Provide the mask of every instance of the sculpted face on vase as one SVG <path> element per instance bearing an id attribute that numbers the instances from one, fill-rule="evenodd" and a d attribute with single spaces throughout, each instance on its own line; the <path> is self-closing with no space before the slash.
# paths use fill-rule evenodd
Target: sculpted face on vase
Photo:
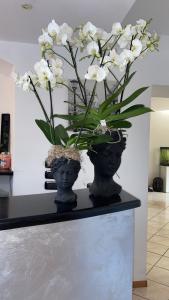
<path id="1" fill-rule="evenodd" d="M 80 162 L 75 160 L 71 159 L 70 160 L 64 157 L 54 159 L 51 165 L 51 171 L 55 180 L 57 185 L 57 189 L 56 202 L 73 202 L 76 200 L 76 196 L 74 192 L 72 191 L 72 187 L 78 176 L 78 174 L 80 170 Z"/>
<path id="2" fill-rule="evenodd" d="M 95 151 L 88 151 L 88 155 L 90 159 L 94 166 L 94 180 L 92 184 L 91 184 L 89 188 L 90 194 L 96 197 L 110 197 L 115 194 L 119 194 L 121 190 L 121 186 L 114 182 L 113 177 L 119 168 L 121 163 L 121 159 L 122 153 L 125 148 L 125 138 L 122 137 L 120 141 L 113 143 L 107 143 L 94 146 L 93 149 Z"/>

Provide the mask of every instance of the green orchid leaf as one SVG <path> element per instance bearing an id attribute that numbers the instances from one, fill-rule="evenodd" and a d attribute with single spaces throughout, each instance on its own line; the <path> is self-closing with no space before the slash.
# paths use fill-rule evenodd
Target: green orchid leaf
<path id="1" fill-rule="evenodd" d="M 79 129 L 83 128 L 82 129 L 94 130 L 97 126 L 98 123 L 94 123 L 88 122 L 86 119 L 85 123 L 82 124 L 81 122 L 78 122 L 71 125 L 66 128 L 68 130 Z"/>
<path id="2" fill-rule="evenodd" d="M 48 122 L 42 120 L 38 120 L 36 119 L 35 121 L 37 125 L 41 130 L 50 143 L 54 145 L 61 145 L 61 143 L 60 139 L 55 133 L 55 132 L 52 127 Z"/>
<path id="3" fill-rule="evenodd" d="M 107 122 L 107 126 L 112 129 L 114 128 L 118 129 L 119 128 L 131 128 L 132 126 L 131 122 L 124 120 L 120 120 L 122 121 L 117 121 Z"/>
<path id="4" fill-rule="evenodd" d="M 69 136 L 66 130 L 63 125 L 59 124 L 61 125 L 56 126 L 55 129 L 56 136 L 60 138 L 60 140 L 61 140 L 66 144 L 69 139 Z"/>
<path id="5" fill-rule="evenodd" d="M 88 150 L 88 145 L 86 144 L 79 144 L 78 147 L 79 150 Z"/>
<path id="6" fill-rule="evenodd" d="M 73 134 L 70 136 L 68 141 L 67 142 L 67 146 L 70 146 L 75 144 L 77 140 L 78 134 L 77 132 L 77 134 Z"/>
<path id="7" fill-rule="evenodd" d="M 117 98 L 120 94 L 120 93 L 124 91 L 124 90 L 131 80 L 135 74 L 137 72 L 133 72 L 125 82 L 121 85 L 119 89 L 115 92 L 101 104 L 99 108 L 99 112 L 102 112 L 100 113 L 104 112 L 104 111 L 107 107 L 108 106 L 113 103 L 112 102 L 112 101 L 117 99 Z"/>
<path id="8" fill-rule="evenodd" d="M 132 102 L 145 91 L 148 87 L 143 87 L 137 90 L 133 93 L 125 100 L 120 103 L 119 103 L 112 105 L 108 106 L 103 113 L 104 117 L 105 119 L 105 117 L 110 115 L 111 113 L 116 112 L 122 108 L 123 107 L 131 103 Z"/>
<path id="9" fill-rule="evenodd" d="M 102 135 L 92 138 L 91 143 L 93 145 L 104 143 L 112 142 L 112 137 L 108 135 Z"/>
<path id="10" fill-rule="evenodd" d="M 142 104 L 136 104 L 138 105 L 134 105 L 126 109 L 125 112 L 128 112 L 136 109 L 139 108 L 146 107 Z"/>
<path id="11" fill-rule="evenodd" d="M 79 140 L 80 142 L 87 141 L 88 139 L 89 144 L 93 144 L 91 145 L 103 143 L 112 142 L 112 137 L 109 135 L 104 135 L 106 134 L 101 135 L 89 134 L 82 134 Z"/>
<path id="12" fill-rule="evenodd" d="M 123 120 L 134 117 L 147 113 L 153 111 L 150 108 L 146 107 L 142 107 L 140 108 L 134 109 L 130 111 L 126 112 L 127 111 L 123 111 L 122 113 L 116 115 L 112 115 L 107 118 L 107 121 L 112 121 Z"/>
<path id="13" fill-rule="evenodd" d="M 69 105 L 77 107 L 83 110 L 86 110 L 88 108 L 86 106 L 72 103 L 73 102 L 65 101 L 64 102 L 64 103 L 68 103 Z"/>
<path id="14" fill-rule="evenodd" d="M 79 121 L 84 119 L 84 114 L 82 113 L 80 114 L 74 115 L 60 114 L 54 114 L 53 117 L 54 119 L 55 117 L 70 121 Z"/>

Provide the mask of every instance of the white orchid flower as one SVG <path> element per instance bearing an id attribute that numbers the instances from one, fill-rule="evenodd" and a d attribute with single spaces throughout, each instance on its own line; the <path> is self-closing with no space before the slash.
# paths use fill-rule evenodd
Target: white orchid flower
<path id="1" fill-rule="evenodd" d="M 124 49 L 120 54 L 118 57 L 118 59 L 116 63 L 120 71 L 123 72 L 125 69 L 128 63 L 133 62 L 135 58 L 132 51 L 128 49 Z"/>
<path id="2" fill-rule="evenodd" d="M 101 57 L 100 62 L 102 65 L 103 63 L 103 66 L 107 68 L 111 67 L 112 63 L 111 61 L 111 57 L 107 55 L 105 55 L 103 59 L 103 61 Z"/>
<path id="3" fill-rule="evenodd" d="M 29 73 L 27 72 L 22 76 L 17 78 L 16 80 L 16 84 L 17 86 L 22 88 L 24 92 L 25 91 L 29 91 L 30 89 L 30 80 Z"/>
<path id="4" fill-rule="evenodd" d="M 61 42 L 62 45 L 66 45 L 68 40 L 70 42 L 72 37 L 73 31 L 73 30 L 67 23 L 63 23 L 60 27 L 60 31 L 59 35 Z"/>
<path id="5" fill-rule="evenodd" d="M 121 49 L 122 49 L 126 47 L 127 47 L 127 46 L 129 42 L 129 40 L 124 36 L 120 36 L 122 37 L 118 40 L 118 44 Z"/>
<path id="6" fill-rule="evenodd" d="M 140 54 L 142 50 L 142 46 L 143 48 L 141 41 L 139 39 L 135 39 L 132 41 L 132 45 L 131 50 L 133 53 L 134 57 L 138 57 Z"/>
<path id="7" fill-rule="evenodd" d="M 122 35 L 118 41 L 118 46 L 119 44 L 120 48 L 124 48 L 127 47 L 128 43 L 131 41 L 133 34 L 133 29 L 131 24 L 128 24 L 125 28 Z"/>
<path id="8" fill-rule="evenodd" d="M 42 49 L 43 50 L 51 48 L 53 44 L 53 40 L 52 39 L 47 32 L 43 31 L 43 33 L 39 38 L 38 40 L 40 45 L 41 45 Z"/>
<path id="9" fill-rule="evenodd" d="M 137 26 L 136 24 L 136 26 L 138 30 L 142 30 L 146 27 L 147 23 L 148 22 L 143 19 L 140 19 L 136 21 Z"/>
<path id="10" fill-rule="evenodd" d="M 53 20 L 49 23 L 48 28 L 48 32 L 51 37 L 56 38 L 59 34 L 60 30 L 60 26 L 54 21 L 56 20 Z"/>
<path id="11" fill-rule="evenodd" d="M 99 56 L 99 48 L 98 44 L 94 41 L 90 42 L 87 46 L 86 50 L 87 50 L 88 55 L 97 56 Z"/>
<path id="12" fill-rule="evenodd" d="M 83 26 L 82 31 L 82 32 L 84 35 L 85 36 L 95 37 L 93 36 L 95 35 L 97 31 L 97 27 L 90 22 L 88 22 Z"/>
<path id="13" fill-rule="evenodd" d="M 110 56 L 111 61 L 114 66 L 118 66 L 119 64 L 119 56 L 116 51 L 117 50 L 113 49 L 110 51 L 109 57 Z"/>
<path id="14" fill-rule="evenodd" d="M 107 74 L 107 72 L 106 68 L 102 67 L 100 67 L 97 65 L 92 65 L 90 66 L 89 66 L 87 74 L 85 74 L 85 79 L 90 80 L 97 80 L 95 81 L 100 82 L 102 81 L 106 78 Z"/>
<path id="15" fill-rule="evenodd" d="M 60 68 L 55 68 L 52 70 L 54 75 L 57 77 L 62 77 L 63 73 L 63 70 Z"/>
<path id="16" fill-rule="evenodd" d="M 62 68 L 63 64 L 62 60 L 59 58 L 54 58 L 56 59 L 51 59 L 51 62 L 52 68 Z"/>
<path id="17" fill-rule="evenodd" d="M 47 88 L 48 84 L 48 81 L 52 81 L 54 76 L 53 75 L 53 74 L 48 66 L 47 62 L 43 59 L 41 59 L 41 61 L 36 63 L 34 66 L 35 71 L 38 77 L 39 84 L 42 86 L 40 87 Z"/>
<path id="18" fill-rule="evenodd" d="M 114 35 L 118 35 L 122 34 L 123 30 L 121 24 L 118 22 L 117 22 L 112 25 L 112 29 L 111 33 Z"/>
<path id="19" fill-rule="evenodd" d="M 101 28 L 97 28 L 96 34 L 94 36 L 95 41 L 96 40 L 100 40 L 101 44 L 103 44 L 108 40 L 110 33 L 108 33 L 102 29 Z"/>
<path id="20" fill-rule="evenodd" d="M 45 59 L 41 59 L 39 62 L 35 63 L 34 68 L 35 72 L 38 74 L 42 69 L 47 68 L 48 68 L 48 64 L 46 60 Z"/>
<path id="21" fill-rule="evenodd" d="M 130 62 L 133 62 L 135 58 L 132 51 L 128 49 L 124 49 L 119 56 L 119 58 L 122 62 L 123 60 L 123 64 L 126 65 Z"/>

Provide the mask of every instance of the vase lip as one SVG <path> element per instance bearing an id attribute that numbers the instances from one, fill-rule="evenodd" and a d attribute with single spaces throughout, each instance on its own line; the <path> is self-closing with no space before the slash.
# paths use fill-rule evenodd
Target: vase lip
<path id="1" fill-rule="evenodd" d="M 81 161 L 81 157 L 80 153 L 77 149 L 72 147 L 71 148 L 60 146 L 62 145 L 53 145 L 49 151 L 48 152 L 48 156 L 46 160 L 48 165 L 50 165 L 54 159 L 65 158 L 68 160 Z"/>
<path id="2" fill-rule="evenodd" d="M 114 141 L 110 142 L 106 142 L 94 145 L 93 144 L 91 149 L 88 149 L 87 154 L 90 158 L 90 154 L 92 153 L 96 153 L 95 154 L 103 152 L 104 148 L 110 146 L 114 147 L 118 146 L 118 147 L 120 146 L 122 150 L 123 151 L 126 147 L 126 137 L 124 136 L 122 131 L 120 130 L 116 130 L 118 131 L 111 131 L 115 134 L 116 132 L 116 137 Z"/>

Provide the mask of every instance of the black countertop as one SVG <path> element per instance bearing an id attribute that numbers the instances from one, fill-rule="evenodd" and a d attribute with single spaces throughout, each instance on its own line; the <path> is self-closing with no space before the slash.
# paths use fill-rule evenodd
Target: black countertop
<path id="1" fill-rule="evenodd" d="M 110 201 L 104 201 L 97 203 L 90 199 L 89 196 L 88 189 L 83 189 L 79 190 L 76 190 L 77 198 L 77 202 L 74 206 L 59 204 L 54 203 L 55 193 L 39 194 L 35 195 L 15 196 L 7 198 L 0 198 L 0 230 L 10 229 L 36 225 L 53 223 L 90 217 L 96 216 L 104 214 L 117 212 L 130 209 L 133 209 L 140 206 L 141 202 L 135 197 L 124 191 L 121 192 L 120 195 L 114 196 Z"/>
<path id="2" fill-rule="evenodd" d="M 0 169 L 0 175 L 4 175 L 2 176 L 6 175 L 11 176 L 13 175 L 13 171 L 10 169 Z"/>

